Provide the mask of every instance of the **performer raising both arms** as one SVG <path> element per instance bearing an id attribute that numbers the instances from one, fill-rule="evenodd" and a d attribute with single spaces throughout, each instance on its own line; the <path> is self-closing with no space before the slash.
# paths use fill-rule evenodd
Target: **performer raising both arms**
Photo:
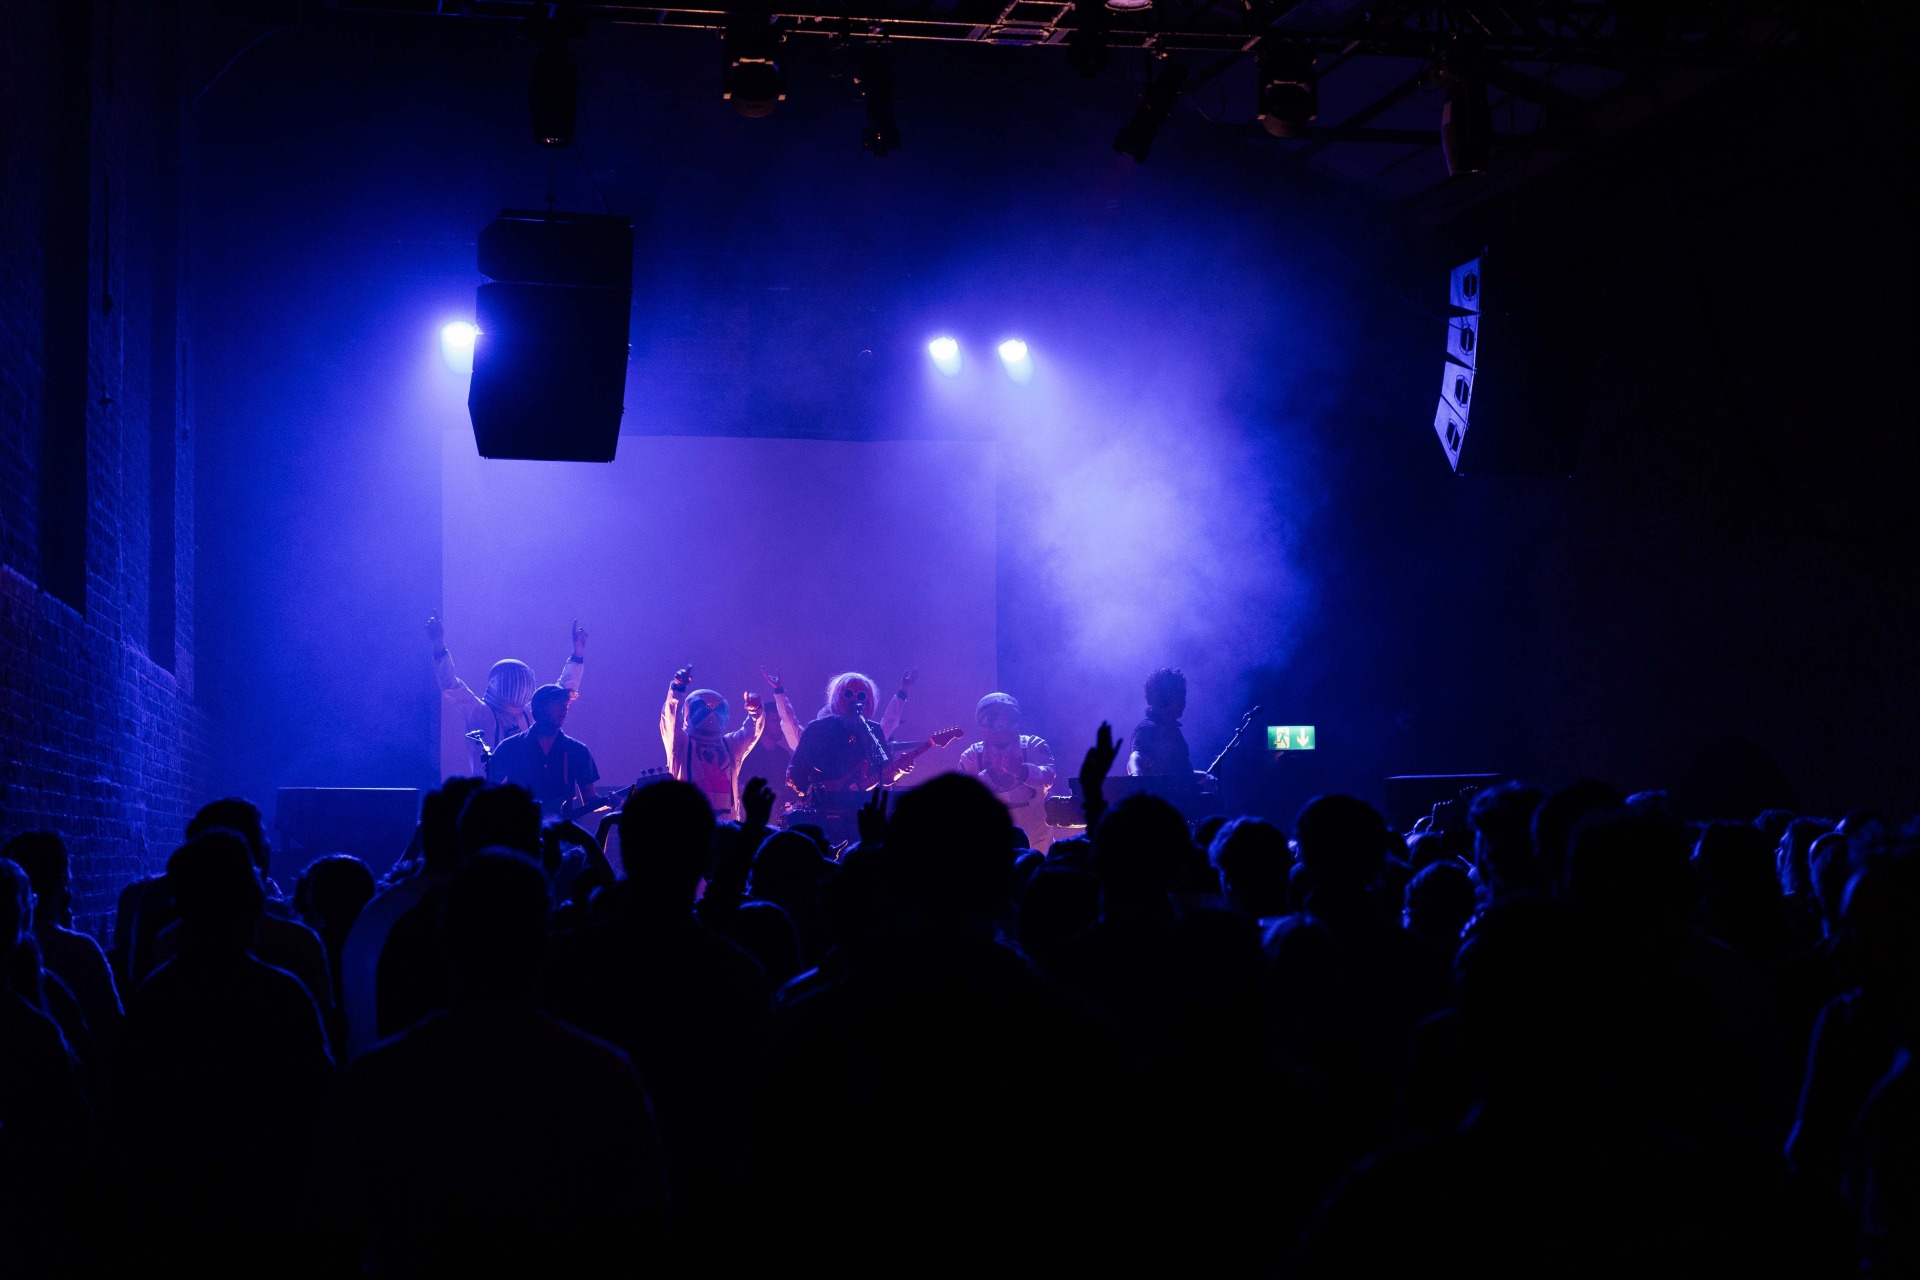
<path id="1" fill-rule="evenodd" d="M 697 786 L 707 797 L 716 814 L 725 819 L 742 818 L 740 781 L 742 763 L 761 740 L 765 727 L 764 707 L 758 694 L 743 692 L 743 704 L 750 722 L 731 732 L 725 730 L 730 710 L 726 699 L 714 689 L 700 689 L 689 692 L 692 668 L 691 663 L 674 674 L 661 712 L 660 727 L 671 777 Z"/>
<path id="2" fill-rule="evenodd" d="M 484 694 L 476 694 L 455 671 L 453 660 L 444 642 L 444 625 L 437 615 L 428 618 L 426 629 L 432 652 L 435 674 L 445 700 L 462 718 L 462 732 L 468 735 L 469 772 L 476 777 L 486 773 L 486 754 L 512 735 L 526 731 L 532 724 L 527 708 L 537 682 L 530 666 L 516 659 L 501 659 L 490 669 Z M 575 619 L 571 630 L 572 648 L 556 683 L 567 692 L 569 700 L 578 696 L 584 669 L 587 633 Z M 482 741 L 470 740 L 475 731 L 482 735 Z"/>
<path id="3" fill-rule="evenodd" d="M 1025 831 L 1030 848 L 1045 852 L 1052 842 L 1052 829 L 1047 820 L 1045 803 L 1058 775 L 1051 747 L 1041 737 L 1021 734 L 1021 708 L 1016 698 L 996 691 L 981 698 L 976 708 L 976 718 L 983 731 L 982 740 L 971 745 L 961 754 L 960 771 L 977 777 L 1007 806 L 1015 825 Z"/>
<path id="4" fill-rule="evenodd" d="M 526 731 L 509 737 L 493 752 L 486 771 L 490 783 L 516 783 L 529 791 L 548 817 L 564 816 L 568 805 L 579 804 L 590 809 L 600 774 L 588 747 L 562 731 L 570 704 L 571 692 L 559 685 L 545 685 L 534 691 L 530 703 L 533 725 Z"/>
<path id="5" fill-rule="evenodd" d="M 801 726 L 780 675 L 763 665 L 761 672 L 771 691 L 771 699 L 765 706 L 767 725 L 758 742 L 747 755 L 741 769 L 741 776 L 767 778 L 775 781 L 776 798 L 774 816 L 781 818 L 796 799 L 790 789 L 780 784 L 787 776 L 793 750 L 797 748 L 801 737 Z"/>

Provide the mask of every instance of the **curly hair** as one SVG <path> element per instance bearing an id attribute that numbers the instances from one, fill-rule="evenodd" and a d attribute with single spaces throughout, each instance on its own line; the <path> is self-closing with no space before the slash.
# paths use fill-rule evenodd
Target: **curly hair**
<path id="1" fill-rule="evenodd" d="M 1160 706 L 1185 699 L 1187 691 L 1187 683 L 1183 672 L 1176 668 L 1160 668 L 1151 673 L 1145 683 L 1144 692 L 1148 706 Z"/>

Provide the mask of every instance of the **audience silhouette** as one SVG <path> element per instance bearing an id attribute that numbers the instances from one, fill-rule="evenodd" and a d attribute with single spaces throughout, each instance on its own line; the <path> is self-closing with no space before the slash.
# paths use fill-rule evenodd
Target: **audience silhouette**
<path id="1" fill-rule="evenodd" d="M 1100 782 L 1123 749 L 1105 726 L 1080 775 L 1090 832 L 1034 853 L 976 779 L 944 774 L 860 814 L 860 843 L 837 852 L 812 830 L 769 831 L 772 789 L 748 782 L 740 822 L 720 822 L 696 787 L 665 780 L 632 791 L 618 815 L 619 855 L 571 823 L 549 824 L 523 789 L 455 778 L 424 798 L 413 847 L 379 886 L 356 858 L 320 857 L 281 901 L 258 809 L 230 798 L 199 812 L 164 872 L 125 888 L 109 954 L 74 925 L 70 847 L 59 833 L 26 831 L 0 846 L 0 1195 L 8 1273 L 576 1274 L 619 1262 L 642 1269 L 830 1268 L 837 1273 L 1122 1267 L 1319 1275 L 1920 1274 L 1920 830 L 1862 810 L 1837 821 L 1783 811 L 1690 826 L 1677 799 L 1582 781 L 1548 793 L 1507 782 L 1404 834 L 1351 795 L 1314 798 L 1285 830 L 1254 816 L 1190 825 L 1168 801 L 1138 792 L 1107 808 Z"/>
<path id="2" fill-rule="evenodd" d="M 640 1076 L 624 1053 L 538 1010 L 549 910 L 548 883 L 539 865 L 522 853 L 492 846 L 468 858 L 444 890 L 438 923 L 451 977 L 448 1007 L 431 1013 L 351 1063 L 335 1099 L 313 1202 L 314 1254 L 342 1274 L 355 1274 L 362 1258 L 375 1274 L 583 1274 L 615 1257 L 644 1272 L 667 1258 L 666 1185 L 655 1127 Z"/>
<path id="3" fill-rule="evenodd" d="M 317 1121 L 331 1089 L 334 1066 L 316 1001 L 299 978 L 254 956 L 266 896 L 248 842 L 235 832 L 214 828 L 194 836 L 169 858 L 166 875 L 182 936 L 178 955 L 162 964 L 136 989 L 129 1006 L 115 1097 L 133 1196 L 160 1270 L 174 1272 L 261 1267 L 285 1242 L 293 1226 L 292 1210 L 310 1164 Z"/>

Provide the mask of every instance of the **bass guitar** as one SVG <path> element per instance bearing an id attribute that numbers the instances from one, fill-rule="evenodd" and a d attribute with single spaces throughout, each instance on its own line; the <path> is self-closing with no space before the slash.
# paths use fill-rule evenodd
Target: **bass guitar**
<path id="1" fill-rule="evenodd" d="M 610 812 L 618 808 L 633 791 L 648 784 L 671 776 L 671 771 L 663 766 L 642 771 L 633 783 L 611 792 L 599 794 L 590 799 L 577 798 L 562 805 L 560 816 L 561 820 L 570 822 L 577 821 L 582 817 L 605 811 Z"/>

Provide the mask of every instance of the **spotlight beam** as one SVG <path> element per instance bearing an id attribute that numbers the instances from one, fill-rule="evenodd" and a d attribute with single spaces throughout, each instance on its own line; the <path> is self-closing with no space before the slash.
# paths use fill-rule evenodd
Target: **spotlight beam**
<path id="1" fill-rule="evenodd" d="M 927 346 L 928 353 L 936 368 L 944 375 L 950 377 L 958 373 L 961 366 L 959 342 L 952 337 L 943 335 L 930 341 Z"/>
<path id="2" fill-rule="evenodd" d="M 442 359 L 454 373 L 471 374 L 475 343 L 479 331 L 476 326 L 467 321 L 455 321 L 445 324 L 440 331 L 439 338 Z"/>

